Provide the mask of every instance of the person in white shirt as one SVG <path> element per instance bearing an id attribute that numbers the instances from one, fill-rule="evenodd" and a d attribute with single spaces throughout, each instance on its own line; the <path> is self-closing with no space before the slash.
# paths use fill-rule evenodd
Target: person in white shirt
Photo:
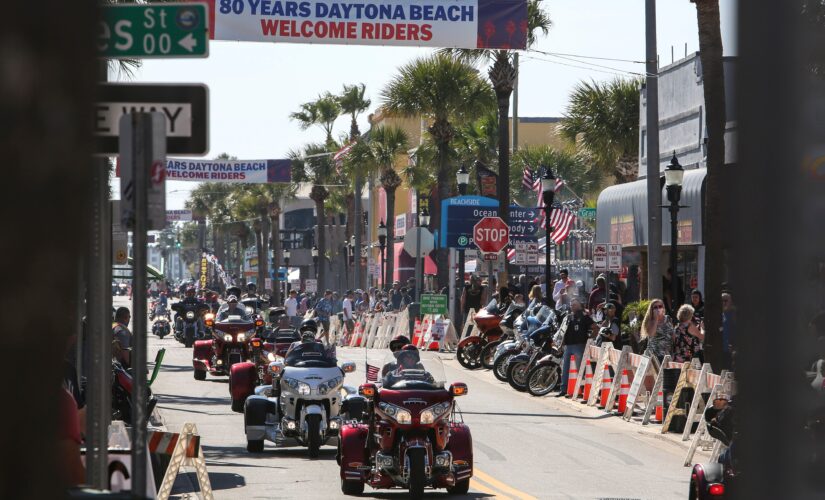
<path id="1" fill-rule="evenodd" d="M 347 290 L 343 302 L 343 318 L 346 330 L 348 339 L 353 332 L 354 328 L 353 303 L 354 295 L 351 290 Z"/>
<path id="2" fill-rule="evenodd" d="M 563 300 L 563 295 L 568 284 L 569 278 L 567 269 L 561 269 L 559 272 L 559 279 L 554 284 L 552 296 L 553 301 L 558 305 L 560 305 L 567 302 Z"/>
<path id="3" fill-rule="evenodd" d="M 299 323 L 300 318 L 298 316 L 298 307 L 297 294 L 296 290 L 291 290 L 288 297 L 285 302 L 284 305 L 290 323 L 293 327 L 297 327 Z"/>

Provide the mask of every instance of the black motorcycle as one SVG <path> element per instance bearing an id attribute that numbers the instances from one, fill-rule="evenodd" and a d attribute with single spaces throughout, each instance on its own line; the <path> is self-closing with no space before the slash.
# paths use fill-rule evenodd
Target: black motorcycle
<path id="1" fill-rule="evenodd" d="M 508 383 L 516 390 L 522 392 L 527 391 L 528 377 L 529 372 L 539 360 L 544 358 L 548 355 L 554 354 L 553 347 L 553 339 L 557 330 L 556 326 L 554 322 L 550 322 L 534 331 L 529 335 L 523 352 L 508 359 L 506 372 Z"/>
<path id="2" fill-rule="evenodd" d="M 112 360 L 112 420 L 123 420 L 127 425 L 131 425 L 133 412 L 132 391 L 134 383 L 133 377 L 130 369 L 126 369 L 119 361 Z M 165 353 L 165 349 L 160 349 L 157 354 L 155 360 L 155 365 L 151 376 L 147 383 L 150 386 L 157 376 Z M 148 389 L 147 415 L 151 415 L 157 403 L 157 398 L 152 394 L 151 389 Z"/>
<path id="3" fill-rule="evenodd" d="M 480 362 L 483 368 L 488 369 L 492 369 L 494 365 L 495 355 L 499 345 L 515 338 L 515 333 L 514 326 L 517 319 L 521 316 L 524 311 L 524 305 L 511 304 L 503 316 L 499 324 L 502 331 L 502 336 L 497 340 L 489 342 L 482 348 L 480 356 Z"/>
<path id="4" fill-rule="evenodd" d="M 210 309 L 210 306 L 203 302 L 193 303 L 177 302 L 170 307 L 177 313 L 175 320 L 175 336 L 178 341 L 183 343 L 188 348 L 193 346 L 194 341 L 198 334 L 198 323 L 202 312 Z"/>

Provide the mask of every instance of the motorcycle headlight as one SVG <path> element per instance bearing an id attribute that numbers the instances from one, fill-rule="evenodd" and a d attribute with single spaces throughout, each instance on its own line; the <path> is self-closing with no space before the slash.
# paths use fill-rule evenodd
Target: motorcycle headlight
<path id="1" fill-rule="evenodd" d="M 254 308 L 248 306 L 244 308 L 246 309 L 245 310 L 248 315 L 250 315 L 254 312 Z"/>
<path id="2" fill-rule="evenodd" d="M 443 402 L 426 409 L 421 413 L 420 420 L 422 424 L 431 424 L 450 410 L 452 406 L 450 402 Z"/>
<path id="3" fill-rule="evenodd" d="M 381 402 L 379 405 L 383 412 L 400 424 L 411 424 L 411 414 L 408 410 L 386 403 Z"/>
<path id="4" fill-rule="evenodd" d="M 269 362 L 273 362 L 276 361 L 276 356 L 274 353 L 270 352 L 268 353 L 267 354 L 267 359 Z"/>
<path id="5" fill-rule="evenodd" d="M 240 342 L 244 342 L 246 339 L 246 335 L 243 333 L 239 333 L 237 337 L 237 340 Z"/>
<path id="6" fill-rule="evenodd" d="M 311 392 L 311 388 L 309 384 L 300 381 L 296 379 L 290 378 L 283 379 L 286 384 L 300 395 L 309 395 Z"/>
<path id="7" fill-rule="evenodd" d="M 318 386 L 318 394 L 324 395 L 333 390 L 337 388 L 343 381 L 343 377 L 338 376 L 331 379 L 323 383 Z"/>
<path id="8" fill-rule="evenodd" d="M 190 319 L 190 320 L 195 318 L 195 313 L 192 311 L 187 311 L 186 314 L 186 319 Z"/>
<path id="9" fill-rule="evenodd" d="M 328 392 L 328 388 L 326 384 L 324 383 L 323 383 L 319 385 L 317 390 L 319 395 L 324 395 Z"/>
<path id="10" fill-rule="evenodd" d="M 227 342 L 232 342 L 233 340 L 232 336 L 228 334 L 225 334 L 224 337 L 224 341 Z"/>

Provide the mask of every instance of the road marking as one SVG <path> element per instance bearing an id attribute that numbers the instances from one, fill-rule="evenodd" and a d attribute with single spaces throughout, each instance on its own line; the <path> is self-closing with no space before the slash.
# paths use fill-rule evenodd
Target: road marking
<path id="1" fill-rule="evenodd" d="M 492 497 L 497 499 L 512 500 L 511 498 L 506 496 L 502 495 L 496 491 L 483 485 L 477 478 L 473 477 L 471 480 L 471 487 L 473 490 L 477 490 L 481 492 L 492 496 Z"/>
<path id="2" fill-rule="evenodd" d="M 507 485 L 474 467 L 473 472 L 474 477 L 505 493 L 521 500 L 538 500 L 537 498 Z"/>

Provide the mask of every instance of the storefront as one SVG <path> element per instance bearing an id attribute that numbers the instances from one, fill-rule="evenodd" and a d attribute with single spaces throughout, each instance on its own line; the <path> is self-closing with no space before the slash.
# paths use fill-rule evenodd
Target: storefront
<path id="1" fill-rule="evenodd" d="M 622 270 L 619 277 L 626 287 L 626 300 L 631 301 L 639 300 L 647 288 L 647 229 L 648 223 L 646 179 L 613 186 L 601 192 L 597 204 L 597 218 L 596 243 L 617 243 L 622 245 Z M 703 220 L 704 192 L 706 169 L 700 168 L 685 171 L 678 218 L 678 249 L 676 273 L 681 280 L 686 296 L 694 287 L 703 290 L 704 252 L 702 224 Z M 667 208 L 662 208 L 662 254 L 661 259 L 663 272 L 669 267 L 671 239 L 670 216 Z M 668 203 L 664 187 L 662 193 L 663 204 Z"/>

